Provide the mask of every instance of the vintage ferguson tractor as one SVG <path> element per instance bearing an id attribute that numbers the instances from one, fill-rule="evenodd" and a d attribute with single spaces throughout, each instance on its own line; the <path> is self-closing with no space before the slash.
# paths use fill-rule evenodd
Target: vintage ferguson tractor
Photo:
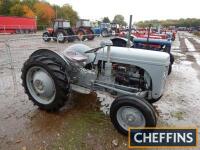
<path id="1" fill-rule="evenodd" d="M 164 92 L 165 83 L 167 79 L 168 70 L 170 63 L 170 57 L 168 53 L 162 53 L 155 51 L 148 51 L 134 48 L 118 47 L 113 46 L 111 41 L 101 42 L 101 46 L 93 49 L 83 44 L 76 44 L 71 46 L 59 53 L 46 49 L 40 49 L 31 54 L 27 61 L 24 64 L 22 70 L 22 84 L 25 90 L 25 92 L 33 103 L 42 109 L 48 111 L 57 111 L 64 105 L 67 98 L 71 91 L 81 92 L 87 94 L 91 92 L 96 92 L 98 97 L 105 96 L 104 99 L 110 99 L 108 110 L 111 120 L 116 129 L 121 133 L 126 134 L 128 133 L 128 127 L 155 127 L 157 120 L 155 110 L 151 103 L 158 101 L 162 96 Z"/>
<path id="2" fill-rule="evenodd" d="M 47 28 L 47 31 L 43 33 L 43 39 L 45 42 L 49 42 L 51 39 L 52 37 L 54 41 L 59 41 L 57 42 L 63 43 L 67 41 L 70 42 L 72 42 L 77 38 L 74 36 L 75 34 L 72 29 L 70 25 L 70 22 L 67 20 L 61 19 L 57 19 L 53 21 L 53 28 Z"/>

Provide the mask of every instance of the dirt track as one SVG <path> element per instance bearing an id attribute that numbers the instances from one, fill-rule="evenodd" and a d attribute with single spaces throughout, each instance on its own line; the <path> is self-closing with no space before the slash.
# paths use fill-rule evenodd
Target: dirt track
<path id="1" fill-rule="evenodd" d="M 22 37 L 21 35 L 1 35 L 0 40 L 15 38 L 19 39 L 8 43 L 10 47 L 14 69 L 10 69 L 11 67 L 8 63 L 8 55 L 5 50 L 6 47 L 4 42 L 0 42 L 0 115 L 0 149 L 10 149 L 8 150 L 23 149 L 31 150 L 40 149 L 65 149 L 69 150 L 80 149 L 97 149 L 101 150 L 108 149 L 127 149 L 127 138 L 116 132 L 116 131 L 110 122 L 109 117 L 104 116 L 98 109 L 99 105 L 96 99 L 95 95 L 82 95 L 74 93 L 63 109 L 57 113 L 47 113 L 40 110 L 29 101 L 24 93 L 22 88 L 20 85 L 20 69 L 24 61 L 32 51 L 38 48 L 50 48 L 56 50 L 60 50 L 70 45 L 72 43 L 61 44 L 57 45 L 55 42 L 45 43 L 35 35 L 33 40 L 31 38 L 18 40 Z M 155 106 L 159 113 L 158 126 L 178 126 L 185 126 L 200 127 L 200 122 L 199 118 L 200 114 L 200 100 L 199 96 L 200 90 L 200 43 L 197 37 L 195 37 L 185 32 L 180 32 L 177 36 L 176 40 L 173 44 L 172 51 L 176 58 L 172 73 L 169 77 L 166 87 L 166 92 L 160 101 L 155 104 Z M 89 46 L 94 47 L 98 45 L 103 38 L 97 38 L 93 41 L 84 42 Z M 13 73 L 16 78 L 16 84 L 14 89 L 13 82 Z"/>

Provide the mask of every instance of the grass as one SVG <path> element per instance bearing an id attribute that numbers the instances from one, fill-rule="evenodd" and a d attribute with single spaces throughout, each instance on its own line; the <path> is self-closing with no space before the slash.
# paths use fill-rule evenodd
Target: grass
<path id="1" fill-rule="evenodd" d="M 171 112 L 171 116 L 178 119 L 179 120 L 183 120 L 184 118 L 185 113 L 181 111 L 174 111 L 176 112 Z"/>
<path id="2" fill-rule="evenodd" d="M 114 140 L 120 141 L 119 145 L 116 149 L 126 149 L 127 147 L 127 137 L 125 137 L 119 134 L 114 128 L 110 121 L 110 118 L 105 116 L 104 114 L 98 111 L 88 111 L 84 112 L 80 112 L 82 113 L 71 115 L 74 117 L 68 118 L 67 117 L 67 122 L 63 130 L 62 136 L 56 141 L 51 145 L 50 149 L 61 150 L 78 150 L 107 149 L 111 149 L 116 148 L 113 144 L 112 146 L 112 140 L 116 139 Z"/>

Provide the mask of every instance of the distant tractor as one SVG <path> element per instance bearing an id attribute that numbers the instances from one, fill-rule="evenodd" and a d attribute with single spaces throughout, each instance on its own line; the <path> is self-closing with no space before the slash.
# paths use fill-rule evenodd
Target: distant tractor
<path id="1" fill-rule="evenodd" d="M 111 25 L 110 23 L 101 23 L 100 27 L 101 29 L 101 34 L 103 37 L 107 37 L 111 35 L 112 34 Z"/>
<path id="2" fill-rule="evenodd" d="M 84 41 L 85 39 L 92 40 L 93 40 L 95 36 L 94 37 L 94 33 L 91 26 L 91 22 L 89 20 L 85 19 L 80 19 L 76 24 L 76 28 L 74 29 L 77 36 L 78 36 L 79 40 Z"/>
<path id="3" fill-rule="evenodd" d="M 94 33 L 100 35 L 104 36 L 102 37 L 107 37 L 111 35 L 112 33 L 111 28 L 111 24 L 109 23 L 100 23 L 100 25 L 93 28 Z"/>
<path id="4" fill-rule="evenodd" d="M 111 23 L 111 27 L 112 33 L 114 30 L 115 34 L 119 34 L 120 30 L 119 28 L 119 24 L 113 23 Z"/>
<path id="5" fill-rule="evenodd" d="M 47 31 L 43 33 L 43 39 L 45 42 L 49 42 L 51 39 L 52 37 L 54 41 L 59 41 L 57 42 L 63 43 L 67 41 L 70 42 L 72 42 L 77 38 L 74 36 L 75 34 L 70 25 L 70 22 L 67 20 L 61 19 L 57 19 L 53 21 L 53 28 L 47 28 Z"/>

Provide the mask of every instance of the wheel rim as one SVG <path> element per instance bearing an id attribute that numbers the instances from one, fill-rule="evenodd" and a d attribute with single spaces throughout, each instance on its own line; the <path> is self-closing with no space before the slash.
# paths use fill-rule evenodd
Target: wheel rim
<path id="1" fill-rule="evenodd" d="M 57 37 L 58 39 L 58 41 L 63 41 L 64 39 L 64 34 L 62 33 L 58 33 Z"/>
<path id="2" fill-rule="evenodd" d="M 27 87 L 31 95 L 38 103 L 46 105 L 51 103 L 53 102 L 55 98 L 56 92 L 55 84 L 52 78 L 48 72 L 44 69 L 42 67 L 36 66 L 29 68 L 29 69 L 26 76 L 26 81 Z"/>
<path id="3" fill-rule="evenodd" d="M 44 33 L 43 38 L 46 42 L 48 40 L 48 36 L 49 35 L 45 34 Z"/>
<path id="4" fill-rule="evenodd" d="M 131 127 L 145 127 L 146 123 L 145 117 L 144 116 L 140 110 L 134 107 L 130 106 L 123 106 L 119 108 L 117 112 L 117 120 L 119 124 L 124 130 L 128 131 L 128 128 Z"/>

